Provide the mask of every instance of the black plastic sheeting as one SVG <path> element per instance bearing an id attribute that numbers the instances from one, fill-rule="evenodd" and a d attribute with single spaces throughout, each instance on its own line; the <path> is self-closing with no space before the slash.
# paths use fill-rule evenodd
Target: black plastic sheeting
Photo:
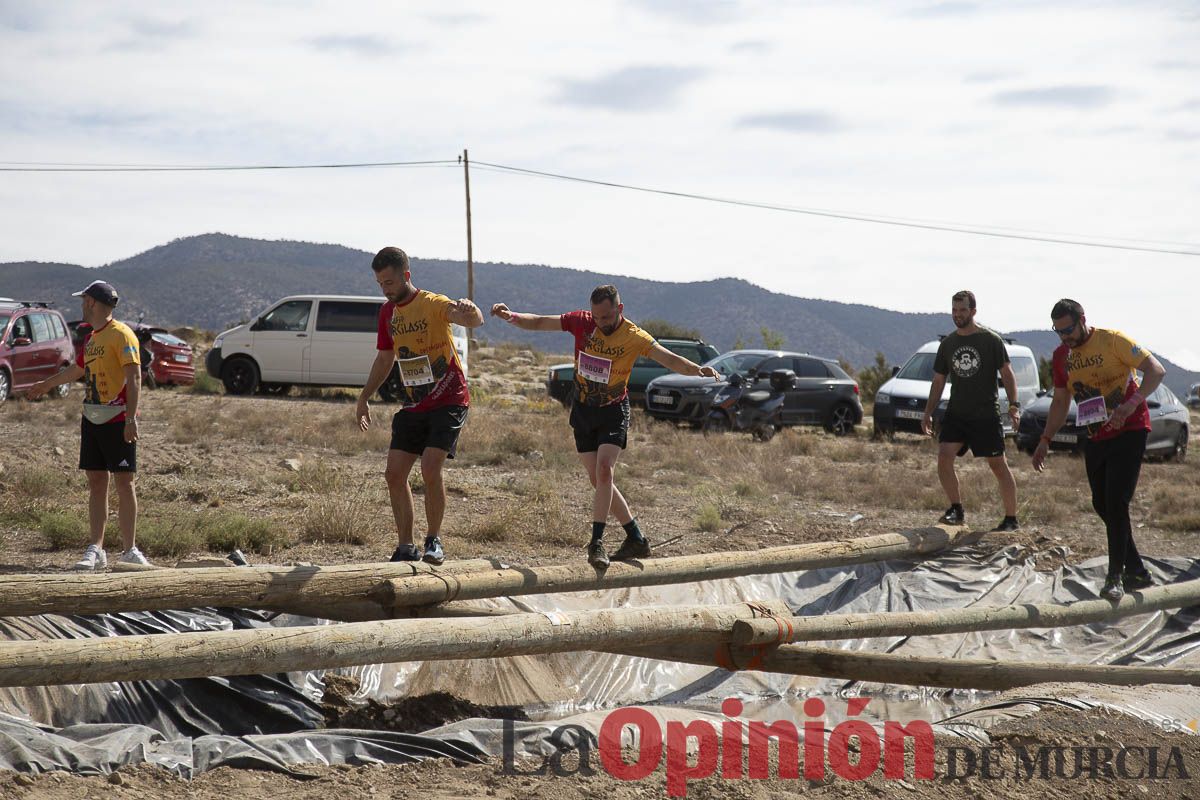
<path id="1" fill-rule="evenodd" d="M 320 672 L 240 677 L 0 689 L 0 768 L 34 772 L 62 769 L 84 774 L 104 774 L 130 763 L 151 762 L 188 777 L 216 766 L 252 767 L 304 775 L 302 764 L 405 763 L 438 756 L 471 763 L 502 755 L 506 738 L 518 754 L 545 754 L 566 745 L 554 732 L 569 723 L 591 739 L 613 706 L 642 704 L 661 719 L 720 718 L 716 712 L 725 697 L 743 698 L 747 717 L 800 720 L 797 704 L 805 697 L 870 696 L 874 719 L 946 719 L 942 731 L 985 739 L 988 720 L 1053 704 L 1104 705 L 1149 719 L 1178 715 L 1181 705 L 1200 714 L 1200 692 L 1187 686 L 1113 690 L 1082 684 L 1036 687 L 1006 694 L 885 685 L 725 670 L 599 653 L 491 660 L 492 680 L 483 680 L 479 661 L 376 665 L 341 671 L 361 678 L 360 699 L 386 700 L 442 689 L 485 703 L 498 701 L 487 696 L 516 687 L 530 694 L 522 702 L 540 721 L 465 720 L 417 735 L 362 730 L 322 730 Z M 780 597 L 800 614 L 919 610 L 1070 601 L 1094 597 L 1104 574 L 1105 558 L 1050 570 L 1037 570 L 1038 558 L 1065 559 L 1066 552 L 1032 553 L 1014 545 L 998 551 L 967 547 L 923 561 L 899 561 L 663 587 L 498 599 L 494 604 L 527 611 L 740 602 Z M 855 640 L 827 643 L 842 649 L 1003 660 L 1183 666 L 1200 664 L 1200 607 L 1074 627 Z M 7 639 L 73 638 L 313 624 L 312 621 L 225 608 L 80 617 L 52 616 L 0 619 L 0 637 Z M 1200 559 L 1147 559 L 1157 583 L 1200 578 Z M 830 702 L 826 726 L 837 724 L 837 702 Z"/>

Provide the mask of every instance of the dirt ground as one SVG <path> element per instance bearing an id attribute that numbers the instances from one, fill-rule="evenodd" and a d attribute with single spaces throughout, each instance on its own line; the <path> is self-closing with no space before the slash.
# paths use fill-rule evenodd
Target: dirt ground
<path id="1" fill-rule="evenodd" d="M 213 556 L 239 546 L 252 563 L 348 563 L 386 560 L 396 542 L 382 474 L 392 407 L 375 402 L 373 429 L 364 434 L 354 427 L 353 393 L 345 390 L 295 390 L 287 397 L 233 397 L 175 388 L 144 393 L 139 460 L 139 542 L 153 561 L 167 566 L 195 554 Z M 946 505 L 936 477 L 934 443 L 915 436 L 872 442 L 865 427 L 842 439 L 815 429 L 786 430 L 766 444 L 736 435 L 710 437 L 650 420 L 635 412 L 629 447 L 618 466 L 617 481 L 660 557 L 847 539 L 928 525 Z M 590 527 L 590 486 L 575 456 L 564 409 L 544 396 L 546 365 L 564 359 L 510 346 L 476 351 L 472 367 L 473 409 L 456 458 L 447 468 L 448 509 L 442 538 L 449 558 L 494 557 L 522 565 L 582 561 Z M 503 775 L 499 764 L 465 765 L 433 761 L 406 766 L 304 767 L 305 778 L 223 768 L 184 782 L 150 766 L 123 770 L 113 779 L 56 773 L 35 778 L 0 773 L 0 797 L 269 797 L 320 798 L 356 796 L 625 798 L 665 796 L 665 771 L 631 784 L 603 775 L 569 778 Z M 0 407 L 0 572 L 61 570 L 77 559 L 85 539 L 86 489 L 77 469 L 79 389 L 64 401 L 10 401 Z M 1067 798 L 1136 797 L 1200 797 L 1197 780 L 1140 781 L 1103 778 L 1046 781 L 948 780 L 942 770 L 934 781 L 725 781 L 712 778 L 690 784 L 689 797 L 775 798 L 803 792 L 819 797 L 1009 797 L 1021 791 Z M 1053 551 L 1072 563 L 1106 552 L 1103 527 L 1091 509 L 1080 458 L 1055 453 L 1045 474 L 1033 473 L 1026 455 L 1009 454 L 1018 483 L 1020 532 L 985 536 L 984 547 L 1024 546 L 1028 552 Z M 1134 509 L 1137 542 L 1145 556 L 1195 556 L 1200 522 L 1200 458 L 1179 463 L 1146 463 Z M 1178 746 L 1190 775 L 1200 773 L 1200 737 L 1164 731 L 1134 719 L 1055 709 L 997 728 L 998 742 L 1096 747 L 1099 727 L 1126 745 Z M 985 465 L 967 459 L 959 464 L 969 524 L 990 529 L 1002 515 L 993 477 Z M 387 728 L 389 708 L 333 709 L 329 720 Z M 448 716 L 505 715 L 447 698 Z M 418 541 L 424 532 L 422 478 L 414 472 Z M 117 542 L 115 511 L 109 527 L 110 548 Z"/>

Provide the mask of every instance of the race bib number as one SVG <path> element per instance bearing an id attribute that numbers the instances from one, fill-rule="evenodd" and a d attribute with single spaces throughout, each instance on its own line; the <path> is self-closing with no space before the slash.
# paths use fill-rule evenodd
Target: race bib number
<path id="1" fill-rule="evenodd" d="M 579 373 L 587 380 L 606 385 L 610 382 L 612 367 L 612 360 L 590 355 L 581 351 L 578 358 L 578 365 Z"/>
<path id="2" fill-rule="evenodd" d="M 398 360 L 399 371 L 404 386 L 408 387 L 424 385 L 434 383 L 434 378 L 431 365 L 428 356 L 420 356 L 415 358 Z"/>
<path id="3" fill-rule="evenodd" d="M 1104 397 L 1096 397 L 1077 402 L 1077 425 L 1091 425 L 1105 422 L 1109 418 Z"/>

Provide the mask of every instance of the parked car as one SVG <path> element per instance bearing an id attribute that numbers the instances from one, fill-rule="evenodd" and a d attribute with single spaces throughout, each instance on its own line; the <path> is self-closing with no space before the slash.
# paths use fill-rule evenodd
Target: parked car
<path id="1" fill-rule="evenodd" d="M 893 377 L 882 385 L 875 395 L 873 431 L 876 436 L 890 436 L 899 431 L 921 434 L 921 422 L 931 389 L 934 375 L 934 362 L 941 340 L 935 340 L 923 344 L 902 367 L 894 370 Z M 1030 348 L 1005 340 L 1005 345 L 1016 381 L 1019 402 L 1023 408 L 1037 398 L 1041 390 L 1037 360 Z M 947 379 L 941 399 L 934 412 L 934 425 L 940 425 L 950 398 L 951 382 Z M 1011 421 L 1006 413 L 1000 413 L 1005 435 L 1015 435 Z M 1006 395 L 998 376 L 999 395 L 1003 405 Z"/>
<path id="2" fill-rule="evenodd" d="M 549 366 L 546 386 L 548 394 L 565 406 L 570 407 L 574 389 L 575 367 L 573 361 Z M 628 389 L 631 401 L 640 403 L 645 395 L 646 386 L 652 380 L 671 371 L 646 356 L 635 360 L 628 384 Z M 698 339 L 683 339 L 663 338 L 657 340 L 665 349 L 701 365 L 719 355 L 719 349 Z"/>
<path id="3" fill-rule="evenodd" d="M 735 373 L 751 382 L 749 389 L 768 390 L 771 373 L 777 370 L 792 370 L 796 377 L 794 386 L 786 391 L 781 420 L 783 425 L 821 425 L 838 436 L 849 432 L 864 419 L 858 385 L 834 360 L 802 353 L 768 350 L 735 350 L 706 362 L 722 376 L 721 380 L 671 374 L 652 380 L 647 387 L 645 405 L 648 414 L 653 418 L 699 426 L 710 413 L 714 397 L 728 384 L 728 378 Z"/>
<path id="4" fill-rule="evenodd" d="M 1186 403 L 1189 408 L 1193 408 L 1200 407 L 1200 383 L 1192 384 L 1187 395 Z"/>
<path id="5" fill-rule="evenodd" d="M 164 328 L 137 323 L 131 327 L 141 345 L 141 364 L 143 376 L 143 385 L 152 388 L 162 385 L 192 385 L 195 381 L 194 353 L 191 346 L 184 340 L 170 333 Z"/>
<path id="6" fill-rule="evenodd" d="M 1161 385 L 1146 399 L 1151 419 L 1151 431 L 1147 442 L 1146 457 L 1182 461 L 1186 458 L 1190 429 L 1190 417 L 1188 409 L 1167 386 Z M 1021 416 L 1017 442 L 1022 452 L 1033 453 L 1044 431 L 1053 395 L 1052 391 L 1046 393 L 1024 410 Z M 1052 450 L 1082 451 L 1088 439 L 1087 427 L 1076 425 L 1076 404 L 1072 398 L 1065 423 L 1054 436 L 1050 444 Z"/>
<path id="7" fill-rule="evenodd" d="M 34 301 L 0 301 L 0 404 L 10 396 L 23 393 L 34 384 L 57 373 L 61 369 L 73 363 L 74 353 L 70 332 L 61 314 L 47 303 Z M 70 392 L 70 384 L 64 384 L 49 392 L 52 397 L 64 397 Z"/>
<path id="8" fill-rule="evenodd" d="M 210 375 L 222 380 L 228 393 L 242 395 L 259 391 L 270 394 L 284 394 L 294 385 L 363 387 L 375 358 L 379 315 L 385 299 L 377 297 L 329 295 L 300 295 L 282 298 L 249 323 L 237 326 L 218 335 L 206 358 L 205 366 Z M 394 402 L 403 394 L 398 369 L 394 369 L 378 392 L 385 401 Z M 465 372 L 467 366 L 468 337 L 465 327 L 456 324 L 452 327 L 455 344 Z"/>

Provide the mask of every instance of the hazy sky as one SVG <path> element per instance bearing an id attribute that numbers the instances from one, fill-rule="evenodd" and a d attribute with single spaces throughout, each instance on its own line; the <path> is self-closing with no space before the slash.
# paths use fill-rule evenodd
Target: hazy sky
<path id="1" fill-rule="evenodd" d="M 0 1 L 0 161 L 64 164 L 276 164 L 453 159 L 466 146 L 475 160 L 664 189 L 811 209 L 1156 243 L 1200 252 L 1200 4 L 1193 2 L 800 2 L 692 0 L 623 0 L 543 3 L 57 2 Z M 776 291 L 911 311 L 946 311 L 953 291 L 972 287 L 980 298 L 980 321 L 1005 330 L 1048 326 L 1048 308 L 1062 295 L 1081 300 L 1094 324 L 1120 328 L 1191 369 L 1200 369 L 1200 337 L 1193 319 L 1200 291 L 1200 257 L 989 238 L 746 208 L 472 169 L 475 259 L 576 267 L 669 281 L 739 276 Z M 465 258 L 462 170 L 437 167 L 279 172 L 82 174 L 0 173 L 0 261 L 32 259 L 102 265 L 182 236 L 208 232 L 338 243 L 371 251 L 393 243 L 420 257 Z"/>

